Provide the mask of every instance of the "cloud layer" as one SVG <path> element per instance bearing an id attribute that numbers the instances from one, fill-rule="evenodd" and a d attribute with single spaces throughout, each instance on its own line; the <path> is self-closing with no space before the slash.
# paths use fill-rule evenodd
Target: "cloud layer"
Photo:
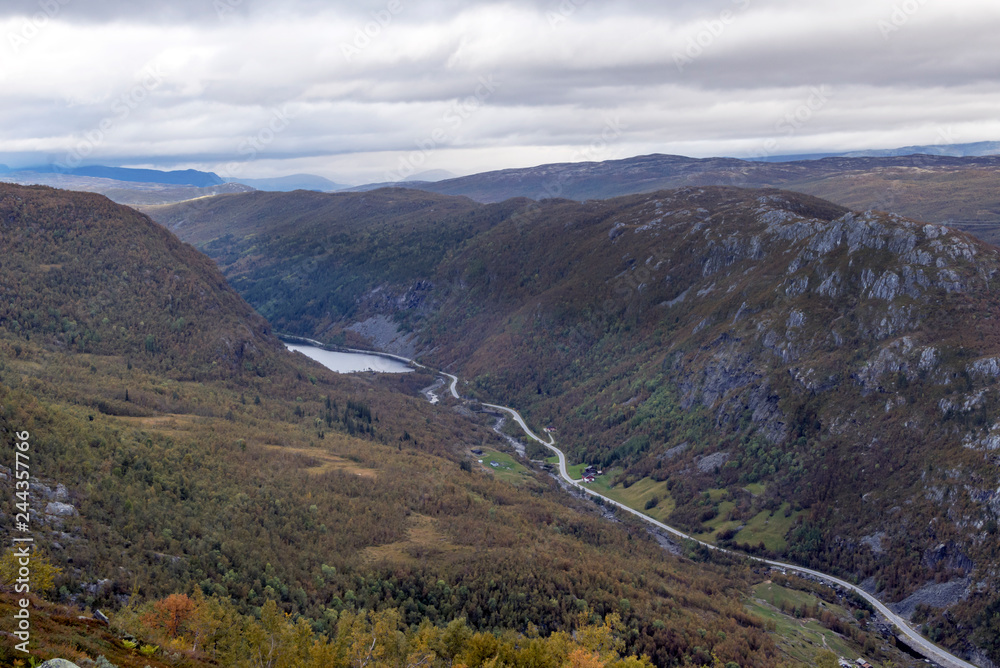
<path id="1" fill-rule="evenodd" d="M 167 4 L 118 1 L 43 0 L 0 9 L 0 79 L 5 103 L 0 108 L 0 161 L 14 166 L 42 162 L 94 162 L 167 168 L 194 167 L 247 177 L 309 171 L 354 184 L 442 167 L 460 173 L 554 161 L 612 158 L 657 151 L 696 155 L 755 155 L 1000 139 L 999 53 L 993 45 L 1000 23 L 1000 6 L 969 0 L 860 1 L 718 0 L 711 2 L 601 2 L 582 0 L 487 2 L 388 0 L 367 3 L 249 0 L 187 0 Z"/>

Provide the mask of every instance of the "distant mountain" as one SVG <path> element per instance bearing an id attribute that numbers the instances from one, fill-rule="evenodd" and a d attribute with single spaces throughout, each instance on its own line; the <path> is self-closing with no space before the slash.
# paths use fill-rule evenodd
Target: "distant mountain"
<path id="1" fill-rule="evenodd" d="M 468 393 L 521 408 L 533 423 L 553 426 L 572 459 L 606 470 L 602 488 L 640 509 L 720 544 L 790 558 L 865 583 L 904 610 L 919 608 L 928 633 L 964 653 L 978 647 L 1000 661 L 1000 579 L 998 442 L 1000 395 L 1000 250 L 953 229 L 877 212 L 861 213 L 797 192 L 694 186 L 597 201 L 515 199 L 489 206 L 392 190 L 334 195 L 282 195 L 262 206 L 262 193 L 215 198 L 204 208 L 187 204 L 164 208 L 161 220 L 214 257 L 236 289 L 280 326 L 329 340 L 371 330 L 374 324 L 412 334 L 423 359 L 468 378 Z M 551 166 L 549 178 L 580 168 L 579 189 L 599 180 L 596 170 L 612 175 L 609 188 L 673 167 L 678 178 L 746 166 L 742 161 L 698 161 L 660 156 L 595 166 Z M 522 188 L 535 187 L 546 170 L 525 173 Z M 496 183 L 515 188 L 517 173 L 499 176 Z M 825 169 L 864 163 L 833 159 Z M 428 247 L 410 252 L 404 248 L 421 238 Z M 328 293 L 348 284 L 332 301 Z"/>
<path id="2" fill-rule="evenodd" d="M 297 190 L 309 190 L 323 192 L 331 192 L 343 189 L 347 187 L 320 176 L 309 174 L 295 174 L 287 176 L 270 178 L 229 178 L 226 182 L 235 183 L 241 183 L 261 191 L 270 191 L 285 192 Z"/>
<path id="3" fill-rule="evenodd" d="M 412 175 L 403 180 L 406 182 L 414 181 L 421 182 L 436 182 L 449 179 L 458 178 L 455 174 L 449 171 L 441 169 L 437 169 L 420 172 Z"/>
<path id="4" fill-rule="evenodd" d="M 220 185 L 224 182 L 217 174 L 193 170 L 167 171 L 100 166 L 84 166 L 73 168 L 68 168 L 52 164 L 19 169 L 18 171 L 45 174 L 58 174 L 108 179 L 126 182 L 149 183 L 203 187 Z"/>
<path id="5" fill-rule="evenodd" d="M 245 185 L 236 183 L 227 183 L 213 186 L 203 187 L 132 181 L 120 181 L 99 177 L 53 173 L 43 173 L 23 171 L 15 171 L 0 175 L 0 182 L 16 183 L 22 185 L 44 185 L 69 190 L 99 193 L 118 203 L 133 206 L 154 206 L 228 193 L 250 192 L 255 189 Z"/>
<path id="6" fill-rule="evenodd" d="M 699 159 L 667 155 L 650 155 L 612 161 L 552 164 L 529 168 L 494 171 L 432 183 L 402 183 L 394 185 L 445 194 L 466 196 L 480 202 L 498 202 L 514 197 L 527 197 L 536 200 L 563 198 L 585 201 L 687 186 L 727 185 L 745 187 L 776 187 L 818 196 L 856 210 L 876 209 L 895 212 L 917 219 L 960 226 L 993 243 L 1000 242 L 1000 156 L 959 157 L 924 155 L 885 157 L 833 157 L 785 162 L 759 162 L 727 158 Z M 351 189 L 356 191 L 369 190 L 386 184 L 374 184 Z"/>
<path id="7" fill-rule="evenodd" d="M 919 154 L 959 157 L 988 156 L 1000 154 L 1000 141 L 985 141 L 976 143 L 911 146 L 895 149 L 889 149 L 856 151 L 840 154 L 844 157 L 889 157 Z"/>
<path id="8" fill-rule="evenodd" d="M 976 143 L 923 145 L 910 146 L 894 149 L 874 149 L 857 151 L 775 155 L 743 158 L 755 162 L 791 162 L 805 160 L 815 160 L 831 157 L 895 157 L 917 155 L 929 155 L 959 157 L 978 157 L 1000 154 L 1000 142 L 974 142 Z"/>

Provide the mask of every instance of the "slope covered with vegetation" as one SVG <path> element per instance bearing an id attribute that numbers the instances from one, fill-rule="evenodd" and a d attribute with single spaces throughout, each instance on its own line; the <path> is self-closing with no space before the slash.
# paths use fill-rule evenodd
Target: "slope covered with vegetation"
<path id="1" fill-rule="evenodd" d="M 787 192 L 715 188 L 689 188 L 601 201 L 498 204 L 487 228 L 463 240 L 409 287 L 393 265 L 379 265 L 355 290 L 353 313 L 312 334 L 328 338 L 376 312 L 364 296 L 378 290 L 402 295 L 419 284 L 427 288 L 418 308 L 401 299 L 378 307 L 418 334 L 426 360 L 471 379 L 470 392 L 523 409 L 536 424 L 550 424 L 570 456 L 611 471 L 598 483 L 663 519 L 717 542 L 788 558 L 854 578 L 913 614 L 934 638 L 971 652 L 975 645 L 997 657 L 996 532 L 998 511 L 995 409 L 1000 358 L 997 249 L 954 230 L 878 213 L 857 214 L 823 200 Z M 262 245 L 250 252 L 223 265 L 247 296 L 276 284 L 275 245 Z M 302 225 L 299 240 L 312 239 L 314 226 Z M 295 322 L 294 307 L 281 316 Z"/>
<path id="2" fill-rule="evenodd" d="M 668 556 L 644 528 L 631 523 L 610 524 L 588 503 L 573 503 L 549 478 L 531 477 L 514 487 L 466 464 L 469 448 L 498 443 L 490 428 L 416 396 L 432 379 L 421 372 L 396 377 L 340 376 L 285 350 L 207 260 L 144 217 L 96 196 L 0 185 L 0 287 L 0 429 L 7 447 L 16 431 L 30 433 L 35 560 L 61 569 L 42 596 L 64 605 L 100 608 L 112 614 L 112 633 L 76 619 L 77 610 L 34 604 L 34 646 L 43 658 L 58 654 L 77 660 L 112 651 L 118 665 L 353 665 L 362 645 L 394 665 L 450 665 L 457 656 L 468 665 L 524 665 L 520 652 L 535 656 L 533 665 L 614 665 L 617 656 L 646 655 L 656 665 L 772 666 L 782 661 L 765 621 L 748 613 L 741 600 L 749 584 L 744 566 L 700 564 Z M 0 492 L 13 499 L 10 456 Z M 8 582 L 1 586 L 4 611 L 14 605 Z M 4 642 L 0 663 L 21 658 Z M 0 541 L 11 545 L 11 526 L 3 524 Z"/>

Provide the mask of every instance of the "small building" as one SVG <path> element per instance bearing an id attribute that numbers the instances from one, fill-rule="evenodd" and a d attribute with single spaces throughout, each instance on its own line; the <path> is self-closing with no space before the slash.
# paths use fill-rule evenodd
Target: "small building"
<path id="1" fill-rule="evenodd" d="M 471 450 L 472 454 L 479 456 L 478 455 L 483 455 L 483 450 L 480 448 L 474 448 Z"/>

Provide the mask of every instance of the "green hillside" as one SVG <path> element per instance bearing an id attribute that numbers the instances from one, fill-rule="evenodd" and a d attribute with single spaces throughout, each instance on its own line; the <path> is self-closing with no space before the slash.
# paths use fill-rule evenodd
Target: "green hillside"
<path id="1" fill-rule="evenodd" d="M 13 434 L 29 432 L 35 560 L 62 569 L 33 604 L 34 658 L 61 656 L 78 662 L 104 655 L 120 666 L 256 665 L 261 652 L 275 652 L 273 665 L 348 666 L 365 647 L 395 665 L 644 665 L 637 660 L 617 664 L 618 656 L 645 655 L 656 665 L 772 666 L 783 661 L 766 623 L 744 609 L 751 574 L 741 565 L 696 563 L 666 555 L 642 525 L 607 522 L 592 503 L 572 501 L 546 476 L 523 476 L 517 487 L 464 464 L 469 448 L 499 445 L 489 423 L 483 424 L 421 399 L 416 391 L 432 381 L 428 374 L 340 376 L 286 351 L 207 260 L 140 215 L 93 195 L 0 185 L 0 289 L 0 428 L 7 452 L 0 493 L 13 499 Z M 16 599 L 7 580 L 0 587 L 0 607 L 9 621 Z M 111 615 L 111 627 L 80 619 L 98 608 Z M 23 659 L 5 642 L 0 665 Z M 5 522 L 0 539 L 10 546 L 13 527 Z"/>
<path id="2" fill-rule="evenodd" d="M 960 650 L 996 648 L 995 591 L 997 488 L 993 415 L 998 400 L 997 249 L 953 230 L 877 213 L 857 214 L 823 200 L 787 192 L 714 187 L 685 189 L 580 203 L 557 199 L 530 206 L 514 202 L 480 210 L 508 214 L 460 241 L 432 270 L 405 286 L 395 265 L 378 265 L 354 288 L 353 312 L 328 313 L 332 326 L 310 332 L 329 341 L 379 312 L 415 334 L 426 361 L 470 379 L 469 392 L 517 407 L 536 424 L 552 424 L 571 458 L 621 470 L 609 484 L 621 490 L 645 479 L 666 484 L 670 522 L 682 528 L 761 554 L 775 554 L 865 582 L 889 601 L 900 601 L 934 583 L 981 583 L 931 609 L 924 619 L 928 633 Z M 267 243 L 222 264 L 250 301 L 282 280 L 273 269 L 279 246 Z M 388 289 L 399 295 L 418 286 L 430 286 L 418 307 L 401 300 L 374 309 L 363 295 Z M 212 217 L 202 216 L 201 243 L 218 255 L 239 245 L 211 238 Z M 288 306 L 277 316 L 310 331 L 311 322 Z M 277 215 L 259 226 L 292 229 L 295 223 Z M 314 224 L 301 225 L 298 240 L 313 239 Z M 351 196 L 387 196 L 393 190 Z"/>

